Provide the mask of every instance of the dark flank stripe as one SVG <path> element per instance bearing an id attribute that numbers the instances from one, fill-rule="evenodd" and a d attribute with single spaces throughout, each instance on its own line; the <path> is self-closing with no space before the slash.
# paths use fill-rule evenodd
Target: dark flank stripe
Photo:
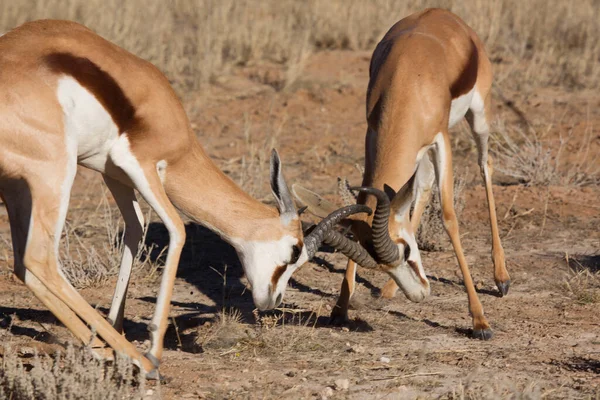
<path id="1" fill-rule="evenodd" d="M 456 99 L 462 95 L 467 94 L 475 85 L 477 77 L 479 58 L 478 49 L 471 39 L 470 44 L 471 46 L 469 58 L 463 70 L 456 81 L 452 85 L 450 89 L 452 99 Z"/>
<path id="2" fill-rule="evenodd" d="M 112 76 L 98 66 L 87 58 L 78 57 L 68 53 L 53 53 L 46 56 L 44 61 L 51 70 L 56 73 L 60 73 L 71 76 L 97 98 L 111 116 L 115 123 L 119 128 L 120 133 L 127 131 L 138 122 L 135 115 L 136 112 L 134 107 L 119 85 Z"/>

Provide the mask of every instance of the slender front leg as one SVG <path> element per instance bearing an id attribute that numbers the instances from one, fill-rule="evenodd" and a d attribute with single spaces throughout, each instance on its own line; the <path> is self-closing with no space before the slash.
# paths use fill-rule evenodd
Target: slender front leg
<path id="1" fill-rule="evenodd" d="M 488 322 L 484 315 L 483 309 L 475 289 L 469 269 L 463 251 L 460 239 L 458 223 L 454 208 L 453 201 L 454 196 L 453 189 L 453 181 L 452 158 L 451 149 L 447 133 L 439 133 L 436 138 L 436 145 L 434 153 L 435 157 L 435 168 L 440 194 L 440 201 L 442 209 L 443 223 L 452 243 L 463 277 L 465 287 L 467 292 L 469 304 L 469 310 L 473 320 L 473 336 L 480 339 L 487 340 L 494 336 Z"/>
<path id="2" fill-rule="evenodd" d="M 180 256 L 185 240 L 185 227 L 175 208 L 169 200 L 154 165 L 150 165 L 144 169 L 143 174 L 133 172 L 130 176 L 136 187 L 145 200 L 153 209 L 164 223 L 169 233 L 169 248 L 158 295 L 155 312 L 152 321 L 148 327 L 151 335 L 151 348 L 147 356 L 158 367 L 162 357 L 164 336 L 168 326 L 168 318 L 173 288 Z"/>
<path id="3" fill-rule="evenodd" d="M 494 279 L 501 295 L 504 296 L 508 293 L 510 285 L 510 277 L 506 268 L 505 257 L 504 251 L 501 243 L 497 220 L 495 202 L 492 187 L 493 164 L 492 159 L 488 154 L 489 123 L 491 110 L 491 104 L 490 95 L 488 94 L 483 105 L 477 103 L 473 105 L 471 109 L 467 115 L 467 119 L 472 130 L 473 136 L 476 142 L 478 151 L 478 162 L 482 178 L 484 182 L 489 212 L 490 223 L 492 238 L 492 259 L 494 266 Z"/>
<path id="4" fill-rule="evenodd" d="M 348 260 L 347 266 L 341 288 L 339 297 L 336 304 L 331 313 L 330 319 L 330 323 L 336 325 L 348 322 L 348 311 L 350 299 L 354 292 L 355 288 L 355 281 L 357 264 L 353 260 Z"/>
<path id="5" fill-rule="evenodd" d="M 123 241 L 123 252 L 121 261 L 119 274 L 108 318 L 109 321 L 117 331 L 123 332 L 123 323 L 125 302 L 134 259 L 137 253 L 140 241 L 143 235 L 144 218 L 133 189 L 125 185 L 120 182 L 105 175 L 104 179 L 107 186 L 111 192 L 124 219 L 125 225 L 125 229 Z"/>

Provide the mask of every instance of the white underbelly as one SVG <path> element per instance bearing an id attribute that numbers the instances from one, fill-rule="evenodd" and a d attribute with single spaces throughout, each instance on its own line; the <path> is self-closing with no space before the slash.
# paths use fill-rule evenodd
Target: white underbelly
<path id="1" fill-rule="evenodd" d="M 119 136 L 119 130 L 111 116 L 93 94 L 72 77 L 64 76 L 58 81 L 57 98 L 63 109 L 66 140 L 68 145 L 68 150 L 71 155 L 77 158 L 77 163 L 103 173 L 106 167 L 110 150 Z"/>
<path id="2" fill-rule="evenodd" d="M 475 88 L 465 94 L 451 101 L 451 106 L 449 120 L 449 128 L 453 127 L 457 123 L 465 116 L 472 102 L 473 96 L 475 92 Z"/>

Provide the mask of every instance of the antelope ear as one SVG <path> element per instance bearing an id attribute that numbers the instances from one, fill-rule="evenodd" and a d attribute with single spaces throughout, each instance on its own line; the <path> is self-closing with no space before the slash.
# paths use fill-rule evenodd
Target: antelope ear
<path id="1" fill-rule="evenodd" d="M 297 217 L 297 211 L 292 197 L 284 178 L 282 171 L 280 158 L 276 150 L 274 148 L 271 155 L 270 172 L 270 181 L 272 192 L 277 202 L 277 206 L 281 216 L 284 216 L 292 218 Z"/>
<path id="2" fill-rule="evenodd" d="M 292 184 L 292 192 L 297 201 L 305 206 L 307 211 L 316 216 L 324 218 L 339 208 L 331 202 L 325 199 L 318 194 L 307 189 L 297 184 Z"/>
<path id="3" fill-rule="evenodd" d="M 402 217 L 409 213 L 412 204 L 413 196 L 413 190 L 414 182 L 416 174 L 414 174 L 409 180 L 394 196 L 391 202 L 391 209 L 393 214 L 397 217 Z M 390 190 L 394 190 L 390 188 Z"/>

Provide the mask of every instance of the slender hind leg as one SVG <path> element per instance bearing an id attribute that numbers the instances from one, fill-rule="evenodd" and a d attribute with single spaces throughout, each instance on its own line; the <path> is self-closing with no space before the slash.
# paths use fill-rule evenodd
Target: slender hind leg
<path id="1" fill-rule="evenodd" d="M 28 186 L 23 182 L 18 182 L 10 191 L 3 196 L 6 205 L 11 227 L 11 232 L 14 256 L 14 268 L 15 274 L 54 315 L 81 341 L 90 345 L 99 356 L 111 356 L 112 350 L 105 351 L 103 342 L 98 338 L 92 335 L 92 333 L 70 308 L 55 296 L 30 272 L 26 270 L 23 260 L 26 246 L 31 214 L 31 200 Z"/>
<path id="2" fill-rule="evenodd" d="M 27 243 L 23 259 L 25 268 L 30 272 L 55 296 L 74 312 L 116 351 L 127 355 L 146 372 L 152 371 L 154 367 L 153 363 L 138 352 L 134 345 L 129 342 L 106 321 L 68 282 L 60 269 L 58 261 L 58 245 L 68 205 L 70 190 L 76 169 L 75 159 L 64 163 L 66 174 L 59 170 L 60 162 L 52 159 L 51 164 L 37 166 L 44 173 L 37 173 L 32 167 L 28 174 L 28 182 L 31 189 L 31 216 L 29 224 Z M 85 337 L 88 333 L 88 329 L 82 330 L 80 326 L 74 325 L 70 327 L 78 338 Z M 62 308 L 53 310 L 61 321 L 72 317 L 72 313 L 64 314 Z M 54 169 L 53 173 L 47 172 Z"/>
<path id="3" fill-rule="evenodd" d="M 125 225 L 125 230 L 123 242 L 123 251 L 117 283 L 113 297 L 108 319 L 115 329 L 122 333 L 123 331 L 123 323 L 125 302 L 134 258 L 137 253 L 140 241 L 143 235 L 144 218 L 133 189 L 105 175 L 104 179 L 107 186 L 111 192 L 124 219 Z"/>
<path id="4" fill-rule="evenodd" d="M 415 181 L 415 189 L 414 200 L 415 204 L 411 220 L 412 229 L 415 234 L 417 232 L 423 212 L 430 200 L 432 187 L 435 180 L 434 168 L 428 154 L 426 153 L 421 160 L 417 169 L 417 175 Z M 382 289 L 381 293 L 383 298 L 393 298 L 399 289 L 397 284 L 393 279 L 389 279 Z"/>
<path id="5" fill-rule="evenodd" d="M 495 202 L 492 189 L 492 178 L 493 170 L 492 159 L 488 154 L 489 124 L 491 111 L 491 102 L 489 93 L 482 104 L 480 96 L 477 94 L 467 115 L 467 119 L 471 127 L 473 136 L 477 145 L 478 153 L 478 162 L 480 170 L 485 186 L 488 205 L 492 239 L 492 259 L 494 266 L 494 279 L 501 295 L 503 296 L 507 294 L 510 286 L 510 277 L 506 268 L 504 251 L 500 239 L 496 213 Z"/>
<path id="6" fill-rule="evenodd" d="M 434 147 L 435 169 L 440 195 L 440 201 L 442 209 L 443 224 L 451 240 L 463 277 L 465 287 L 467 292 L 469 305 L 469 310 L 473 320 L 473 336 L 480 339 L 487 340 L 491 338 L 493 334 L 488 322 L 484 315 L 482 306 L 476 292 L 472 279 L 463 251 L 460 239 L 458 223 L 453 204 L 454 195 L 453 190 L 453 181 L 452 158 L 450 143 L 447 133 L 439 133 L 436 138 L 436 146 Z"/>

